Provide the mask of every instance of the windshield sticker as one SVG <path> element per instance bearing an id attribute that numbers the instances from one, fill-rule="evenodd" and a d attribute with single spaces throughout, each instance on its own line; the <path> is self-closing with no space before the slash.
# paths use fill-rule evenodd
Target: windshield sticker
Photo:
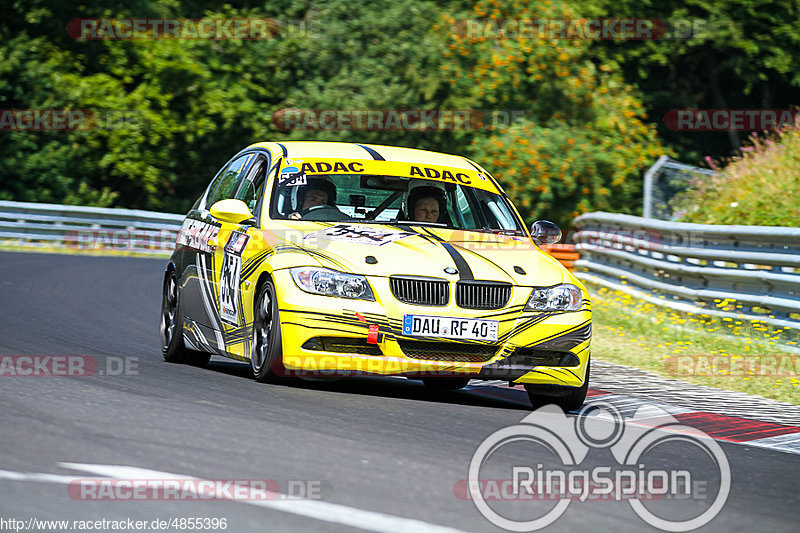
<path id="1" fill-rule="evenodd" d="M 338 225 L 304 235 L 304 239 L 314 239 L 330 241 L 336 241 L 355 242 L 368 245 L 381 246 L 386 244 L 407 237 L 414 236 L 417 234 L 411 232 L 387 230 L 368 226 L 345 224 Z"/>
<path id="2" fill-rule="evenodd" d="M 307 175 L 303 172 L 285 173 L 285 168 L 279 177 L 279 185 L 287 187 L 290 187 L 302 185 L 307 185 Z"/>
<path id="3" fill-rule="evenodd" d="M 417 176 L 424 178 L 447 180 L 455 183 L 457 181 L 464 184 L 470 184 L 471 182 L 468 175 L 461 173 L 456 173 L 455 175 L 448 170 L 444 170 L 440 171 L 436 169 L 427 167 L 421 167 L 423 168 L 411 165 L 410 176 Z"/>
<path id="4" fill-rule="evenodd" d="M 333 177 L 338 175 L 361 176 L 380 176 L 404 179 L 424 179 L 485 190 L 495 194 L 499 193 L 489 174 L 471 169 L 442 165 L 404 161 L 359 160 L 328 158 L 313 158 L 307 157 L 302 159 L 283 160 L 285 166 L 279 176 L 286 176 L 294 173 L 294 169 L 305 174 L 310 178 L 319 175 L 329 175 Z"/>
<path id="5" fill-rule="evenodd" d="M 303 163 L 302 168 L 302 172 L 317 173 L 334 173 L 338 172 L 351 173 L 364 173 L 364 166 L 362 163 L 355 161 L 345 163 L 341 161 L 334 161 L 330 163 L 322 161 L 314 164 L 310 163 Z"/>

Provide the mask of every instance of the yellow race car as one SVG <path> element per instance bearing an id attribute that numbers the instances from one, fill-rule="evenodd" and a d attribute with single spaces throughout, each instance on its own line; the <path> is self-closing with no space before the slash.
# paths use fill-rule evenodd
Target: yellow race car
<path id="1" fill-rule="evenodd" d="M 186 216 L 164 276 L 161 327 L 164 360 L 204 365 L 212 354 L 250 362 L 255 379 L 266 382 L 283 376 L 395 375 L 422 380 L 429 387 L 460 389 L 472 379 L 501 380 L 524 385 L 534 405 L 554 402 L 569 411 L 583 404 L 588 388 L 591 330 L 590 302 L 584 286 L 568 271 L 536 245 L 558 241 L 561 230 L 547 221 L 534 222 L 530 234 L 503 190 L 484 168 L 464 157 L 399 147 L 327 142 L 264 142 L 247 147 L 225 164 Z"/>

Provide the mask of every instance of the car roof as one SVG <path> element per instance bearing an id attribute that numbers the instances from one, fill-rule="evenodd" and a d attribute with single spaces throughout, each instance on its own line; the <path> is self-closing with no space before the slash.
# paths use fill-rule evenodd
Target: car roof
<path id="1" fill-rule="evenodd" d="M 462 156 L 446 154 L 425 150 L 392 146 L 326 141 L 287 141 L 283 142 L 262 142 L 251 145 L 246 149 L 259 148 L 268 148 L 274 153 L 283 153 L 284 157 L 295 158 L 330 158 L 353 159 L 370 159 L 444 166 L 462 169 L 485 172 L 481 167 Z"/>

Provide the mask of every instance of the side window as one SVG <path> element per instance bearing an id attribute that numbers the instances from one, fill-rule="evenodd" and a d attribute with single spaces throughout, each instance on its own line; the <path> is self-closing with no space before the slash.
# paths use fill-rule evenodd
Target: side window
<path id="1" fill-rule="evenodd" d="M 463 191 L 462 187 L 458 187 L 456 191 L 456 200 L 455 204 L 457 220 L 461 223 L 462 227 L 473 229 L 478 227 L 474 218 L 473 209 Z"/>
<path id="2" fill-rule="evenodd" d="M 258 199 L 261 195 L 265 182 L 266 173 L 269 166 L 269 161 L 266 157 L 258 156 L 246 178 L 242 182 L 236 194 L 235 198 L 241 200 L 248 205 L 249 209 L 255 214 L 255 210 Z"/>
<path id="3" fill-rule="evenodd" d="M 209 193 L 206 199 L 205 205 L 207 209 L 220 200 L 233 198 L 249 164 L 253 158 L 253 154 L 246 154 L 236 159 L 224 170 L 219 174 L 212 185 L 209 189 Z"/>

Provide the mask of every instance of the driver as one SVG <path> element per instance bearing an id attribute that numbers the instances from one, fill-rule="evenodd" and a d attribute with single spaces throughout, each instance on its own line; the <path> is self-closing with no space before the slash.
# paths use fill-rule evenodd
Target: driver
<path id="1" fill-rule="evenodd" d="M 407 202 L 408 213 L 412 220 L 420 222 L 449 223 L 449 217 L 446 210 L 446 201 L 445 192 L 441 187 L 430 185 L 420 185 L 412 184 L 412 187 L 408 195 Z"/>
<path id="2" fill-rule="evenodd" d="M 295 219 L 299 219 L 311 209 L 317 207 L 329 205 L 338 210 L 335 205 L 336 199 L 336 188 L 334 184 L 328 180 L 320 178 L 311 178 L 306 185 L 302 186 L 298 191 L 298 203 L 300 210 L 289 215 L 289 218 Z"/>

